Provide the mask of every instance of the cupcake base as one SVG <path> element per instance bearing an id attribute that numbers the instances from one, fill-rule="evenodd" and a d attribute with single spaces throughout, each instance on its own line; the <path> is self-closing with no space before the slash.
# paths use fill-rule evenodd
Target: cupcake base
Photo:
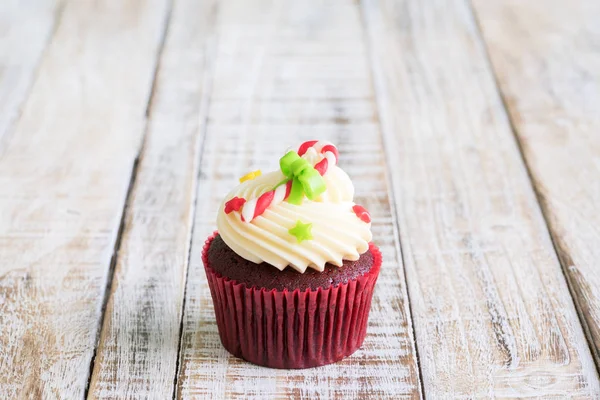
<path id="1" fill-rule="evenodd" d="M 327 288 L 299 290 L 280 290 L 251 287 L 223 276 L 215 271 L 208 263 L 208 251 L 216 232 L 206 241 L 202 256 L 214 305 L 219 334 L 223 346 L 235 356 L 256 364 L 269 367 L 291 369 L 316 367 L 336 362 L 354 353 L 364 342 L 373 291 L 379 272 L 382 259 L 378 248 L 371 243 L 369 249 L 373 256 L 373 265 L 366 273 L 348 282 Z"/>
<path id="2" fill-rule="evenodd" d="M 320 287 L 326 289 L 348 282 L 367 273 L 373 267 L 373 253 L 368 250 L 355 261 L 344 260 L 341 267 L 329 263 L 325 264 L 324 270 L 320 272 L 308 267 L 305 272 L 301 273 L 291 268 L 286 268 L 281 271 L 266 262 L 256 264 L 243 258 L 236 253 L 226 244 L 221 236 L 217 235 L 212 241 L 208 250 L 208 263 L 215 272 L 239 283 L 243 283 L 250 287 L 257 287 L 261 288 L 292 291 L 296 289 L 303 291 L 307 289 L 316 290 Z"/>

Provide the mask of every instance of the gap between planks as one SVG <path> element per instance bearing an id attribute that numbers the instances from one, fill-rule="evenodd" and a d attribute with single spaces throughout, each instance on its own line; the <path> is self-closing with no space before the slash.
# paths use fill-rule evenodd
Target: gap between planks
<path id="1" fill-rule="evenodd" d="M 189 240 L 190 240 L 187 257 L 187 265 L 183 287 L 183 297 L 182 302 L 178 344 L 177 345 L 177 355 L 175 373 L 173 379 L 173 386 L 172 399 L 175 400 L 177 396 L 181 363 L 183 341 L 184 323 L 184 315 L 186 307 L 187 293 L 187 284 L 189 273 L 189 267 L 193 249 L 192 242 L 194 235 L 196 215 L 196 210 L 199 180 L 202 172 L 200 167 L 204 156 L 208 121 L 208 111 L 210 104 L 210 93 L 212 89 L 212 85 L 214 69 L 214 61 L 216 48 L 218 45 L 218 40 L 216 37 L 213 42 L 209 44 L 208 55 L 207 59 L 211 60 L 210 64 L 205 62 L 204 68 L 207 73 L 203 86 L 205 89 L 199 114 L 203 117 L 201 136 L 202 140 L 198 147 L 196 154 L 198 155 L 197 159 L 198 165 L 192 192 L 194 194 L 193 203 L 193 209 L 191 213 L 191 226 Z M 215 2 L 211 14 L 216 21 L 218 11 L 218 2 Z"/>
<path id="2" fill-rule="evenodd" d="M 89 398 L 138 398 L 149 396 L 164 398 L 173 396 L 179 364 L 182 316 L 195 208 L 201 151 L 203 147 L 206 123 L 207 95 L 210 86 L 212 62 L 212 25 L 210 21 L 214 13 L 214 2 L 199 3 L 194 0 L 178 0 L 171 4 L 148 107 L 145 141 L 141 151 L 140 162 L 125 218 L 125 231 L 117 257 L 117 263 L 99 343 L 99 355 L 96 359 L 90 385 Z M 146 338 L 140 342 L 127 339 L 129 323 L 133 323 L 135 331 Z M 150 301 L 150 315 L 136 313 L 136 306 L 143 306 Z M 208 23 L 194 25 L 199 15 Z M 124 296 L 129 292 L 133 295 L 131 305 Z M 169 220 L 153 219 L 157 212 Z M 148 232 L 165 228 L 166 234 Z M 145 259 L 141 253 L 153 255 L 152 259 Z M 171 321 L 163 320 L 172 316 L 179 319 Z M 175 224 L 167 229 L 163 223 Z M 160 367 L 147 368 L 158 363 Z"/>
<path id="3" fill-rule="evenodd" d="M 560 245 L 557 241 L 549 219 L 549 212 L 545 204 L 543 196 L 540 192 L 527 157 L 526 157 L 521 140 L 517 132 L 518 128 L 515 122 L 513 114 L 510 110 L 506 96 L 500 85 L 497 72 L 491 59 L 489 46 L 484 38 L 481 22 L 471 0 L 467 0 L 473 19 L 481 40 L 488 68 L 493 72 L 493 77 L 496 88 L 509 122 L 511 131 L 513 135 L 522 162 L 525 167 L 532 189 L 540 206 L 540 209 L 555 252 L 561 265 L 561 269 L 565 278 L 569 292 L 577 309 L 577 317 L 584 330 L 587 342 L 591 352 L 594 354 L 594 361 L 597 371 L 600 372 L 600 358 L 598 355 L 598 350 L 594 344 L 594 339 L 592 335 L 586 319 L 582 314 L 582 308 L 570 275 L 567 270 L 571 264 L 566 266 L 565 259 L 560 255 L 568 253 L 560 250 Z"/>
<path id="4" fill-rule="evenodd" d="M 105 314 L 108 300 L 110 296 L 110 290 L 112 286 L 119 248 L 120 248 L 122 237 L 125 226 L 125 218 L 128 210 L 128 206 L 138 170 L 141 150 L 139 150 L 134 162 L 130 175 L 130 180 L 122 211 L 118 230 L 107 275 L 107 281 L 105 287 L 100 315 L 98 320 L 96 337 L 93 351 L 89 366 L 88 376 L 83 398 L 87 399 L 93 371 L 96 360 L 96 357 Z"/>
<path id="5" fill-rule="evenodd" d="M 152 77 L 153 51 L 157 48 L 164 2 L 158 0 L 145 7 L 132 2 L 129 8 L 110 7 L 106 2 L 96 2 L 92 10 L 89 4 L 70 1 L 63 11 L 60 23 L 56 24 L 53 37 L 37 70 L 37 76 L 0 165 L 8 186 L 18 196 L 2 198 L 9 215 L 1 227 L 8 233 L 2 238 L 6 244 L 1 255 L 6 262 L 2 285 L 10 297 L 0 305 L 6 310 L 0 315 L 7 330 L 1 339 L 14 346 L 3 346 L 3 364 L 7 371 L 1 375 L 3 393 L 21 392 L 30 395 L 73 398 L 81 396 L 86 390 L 89 368 L 94 348 L 111 261 L 130 182 L 130 176 L 122 173 L 131 171 L 143 132 L 142 115 Z M 111 63 L 98 62 L 105 49 L 107 33 L 123 34 L 125 30 L 135 42 L 111 42 Z M 22 199 L 32 200 L 34 207 L 18 207 Z M 43 240 L 26 241 L 29 235 Z M 20 380 L 11 379 L 12 374 L 20 374 Z M 114 102 L 109 104 L 102 101 L 106 97 Z M 111 21 L 110 28 L 102 22 Z"/>
<path id="6" fill-rule="evenodd" d="M 385 150 L 399 152 L 398 174 L 392 177 L 397 200 L 404 204 L 398 208 L 402 240 L 411 295 L 411 309 L 414 320 L 419 350 L 423 349 L 420 366 L 424 377 L 425 395 L 431 397 L 534 394 L 530 391 L 538 385 L 540 395 L 547 373 L 559 382 L 545 394 L 563 393 L 570 384 L 583 396 L 598 394 L 597 377 L 574 308 L 561 272 L 541 266 L 554 264 L 555 253 L 544 223 L 537 224 L 537 203 L 523 165 L 519 166 L 518 149 L 511 147 L 512 134 L 504 126 L 501 106 L 497 108 L 493 93 L 495 87 L 487 77 L 489 69 L 478 60 L 478 45 L 481 35 L 473 34 L 464 4 L 456 3 L 404 1 L 366 1 L 364 8 L 369 13 L 371 41 L 379 52 L 370 57 L 374 64 L 384 137 L 392 139 Z M 506 189 L 505 197 L 497 197 L 488 185 Z M 482 248 L 499 242 L 506 247 L 483 252 Z M 447 95 L 457 99 L 453 108 L 445 108 Z M 470 250 L 465 258 L 454 251 L 445 256 L 447 250 Z M 581 382 L 569 381 L 573 371 L 581 375 Z M 446 281 L 434 277 L 439 271 L 446 274 Z M 443 136 L 449 130 L 457 144 Z M 494 162 L 503 174 L 489 167 L 489 162 Z M 520 284 L 528 284 L 528 293 L 520 291 Z M 485 189 L 479 197 L 475 196 L 481 183 Z M 532 237 L 523 243 L 522 230 Z M 496 143 L 481 134 L 496 135 Z M 519 270 L 524 268 L 529 276 L 522 277 Z M 439 226 L 431 232 L 426 225 Z M 521 387 L 523 379 L 527 380 L 527 387 Z M 428 135 L 426 144 L 420 136 Z M 448 199 L 435 198 L 447 194 Z"/>
<path id="7" fill-rule="evenodd" d="M 401 264 L 405 267 L 406 263 L 400 235 L 400 226 L 398 218 L 397 201 L 395 191 L 390 189 L 393 185 L 391 177 L 392 173 L 389 152 L 384 150 L 383 154 L 385 169 L 387 190 L 390 201 L 391 212 L 394 230 L 394 235 L 397 239 L 397 255 L 401 261 Z M 417 344 L 418 340 L 414 322 L 414 311 L 411 299 L 410 291 L 405 290 L 409 311 L 410 309 L 409 317 L 416 363 L 417 364 L 418 380 L 420 388 L 420 398 L 426 400 L 426 393 L 424 383 L 420 356 Z M 360 14 L 364 40 L 368 58 L 374 54 L 368 34 L 368 28 L 369 28 L 364 9 L 362 5 L 358 4 Z M 373 92 L 376 93 L 374 66 L 372 60 L 369 59 L 369 63 L 370 79 Z M 388 140 L 385 134 L 381 134 L 381 138 L 382 144 L 384 149 L 388 149 Z M 376 112 L 379 113 L 380 104 L 378 96 L 375 95 L 374 101 L 376 105 Z M 408 282 L 406 268 L 402 267 L 404 282 Z M 384 128 L 380 121 L 380 128 L 383 132 Z"/>
<path id="8" fill-rule="evenodd" d="M 152 76 L 151 86 L 144 114 L 146 117 L 146 121 L 139 148 L 136 155 L 130 175 L 130 179 L 120 219 L 118 233 L 115 241 L 109 269 L 107 282 L 103 298 L 101 311 L 98 322 L 94 349 L 90 363 L 87 382 L 84 393 L 84 398 L 88 398 L 91 381 L 96 360 L 97 353 L 104 320 L 108 301 L 110 296 L 118 255 L 120 248 L 133 189 L 136 181 L 139 165 L 145 148 L 148 131 L 148 118 L 155 92 L 157 76 L 160 69 L 160 61 L 169 27 L 174 0 L 169 0 L 163 26 L 164 26 L 156 53 L 155 67 Z"/>
<path id="9" fill-rule="evenodd" d="M 587 187 L 578 187 L 577 178 L 569 174 L 593 167 L 595 153 L 593 135 L 584 126 L 575 139 L 575 132 L 556 122 L 576 125 L 581 119 L 590 118 L 589 124 L 594 126 L 592 110 L 582 107 L 583 115 L 573 110 L 585 104 L 597 104 L 598 98 L 573 90 L 557 90 L 552 96 L 559 99 L 550 108 L 543 97 L 557 89 L 554 85 L 578 73 L 579 81 L 572 81 L 573 85 L 584 83 L 599 84 L 597 70 L 599 58 L 583 58 L 589 50 L 589 43 L 598 38 L 600 31 L 591 29 L 588 24 L 600 15 L 600 8 L 584 10 L 594 2 L 584 0 L 576 1 L 569 5 L 569 12 L 562 12 L 563 2 L 536 10 L 536 4 L 514 3 L 493 1 L 477 4 L 470 0 L 471 9 L 484 43 L 490 69 L 494 71 L 495 81 L 510 122 L 512 131 L 537 198 L 571 295 L 597 368 L 600 372 L 600 326 L 599 311 L 598 277 L 594 275 L 599 253 L 586 254 L 580 244 L 594 245 L 594 238 L 589 231 L 565 223 L 565 219 L 581 217 L 570 211 L 575 208 L 581 209 L 582 217 L 587 217 L 590 227 L 596 222 L 595 215 L 587 210 L 598 198 L 593 189 L 594 181 L 600 179 L 597 173 L 592 175 Z M 489 24 L 489 17 L 495 14 L 494 21 L 501 27 L 509 12 L 517 16 L 511 27 L 517 31 L 524 28 L 518 24 L 523 22 L 535 29 L 536 25 L 530 23 L 532 14 L 542 22 L 535 31 L 525 32 L 525 42 L 508 50 L 501 48 L 506 40 L 499 36 L 494 23 Z M 561 44 L 572 41 L 575 36 L 578 40 L 572 47 L 571 59 L 565 62 L 564 56 L 554 59 Z M 580 195 L 573 195 L 571 208 L 566 211 L 557 206 L 555 200 L 565 202 L 559 193 L 576 193 L 579 189 Z M 542 141 L 531 133 L 530 122 L 538 123 L 546 129 L 547 135 Z M 506 55 L 519 58 L 520 67 L 507 68 Z M 552 141 L 562 133 L 566 136 L 565 145 L 559 148 Z M 562 167 L 551 170 L 547 168 L 550 159 Z M 539 74 L 527 81 L 526 75 L 537 69 Z M 550 114 L 550 118 L 539 120 L 539 112 Z M 538 69 L 544 64 L 554 64 L 553 68 Z M 581 151 L 582 146 L 590 146 L 591 151 Z M 550 36 L 560 37 L 560 41 L 551 41 Z M 525 86 L 519 86 L 519 81 L 526 79 Z M 487 18 L 487 30 L 481 20 Z M 532 98 L 539 100 L 536 104 L 531 103 Z M 578 140 L 580 147 L 571 145 Z M 575 24 L 579 24 L 578 29 L 571 29 Z M 547 148 L 543 148 L 543 142 L 548 142 Z"/>
<path id="10" fill-rule="evenodd" d="M 363 50 L 364 32 L 356 2 L 339 1 L 334 4 L 312 1 L 308 4 L 293 3 L 288 7 L 256 2 L 235 1 L 222 2 L 226 8 L 219 15 L 219 50 L 216 62 L 209 116 L 209 125 L 203 158 L 193 242 L 194 246 L 187 284 L 181 359 L 177 395 L 182 398 L 213 395 L 240 398 L 335 396 L 368 396 L 369 391 L 386 398 L 420 398 L 420 389 L 409 316 L 398 250 L 393 233 L 393 221 L 387 195 L 383 154 L 370 84 L 368 61 Z M 385 232 L 381 240 L 386 256 L 387 264 L 374 299 L 370 322 L 371 328 L 362 350 L 355 355 L 337 364 L 304 371 L 271 370 L 250 365 L 227 354 L 219 342 L 204 273 L 198 256 L 206 235 L 214 230 L 213 216 L 222 197 L 248 169 L 263 167 L 270 170 L 281 151 L 291 144 L 320 137 L 334 140 L 342 153 L 341 162 L 355 181 L 360 202 L 366 202 L 374 217 L 374 233 Z M 322 43 L 331 44 L 352 44 L 350 56 L 325 57 L 316 79 L 307 69 L 298 68 L 306 58 L 292 55 L 283 60 L 272 56 L 278 46 L 291 47 L 298 51 Z M 340 69 L 339 74 L 358 71 L 361 78 L 360 92 L 336 92 L 351 81 L 324 90 L 328 72 L 327 67 Z M 353 113 L 346 106 L 357 103 L 361 115 L 369 115 L 368 122 L 345 124 Z M 276 86 L 285 71 L 294 71 L 295 85 Z M 270 119 L 274 114 L 287 122 L 283 126 Z M 337 122 L 324 125 L 313 125 L 315 116 L 320 121 Z M 244 47 L 256 48 L 252 55 L 243 51 Z M 366 160 L 360 157 L 366 151 L 374 153 Z M 243 30 L 233 28 L 243 22 Z M 335 36 L 345 39 L 336 43 Z"/>

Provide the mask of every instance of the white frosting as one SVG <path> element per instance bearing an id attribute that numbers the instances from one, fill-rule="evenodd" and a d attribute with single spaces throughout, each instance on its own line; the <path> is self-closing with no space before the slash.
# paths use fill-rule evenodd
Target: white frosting
<path id="1" fill-rule="evenodd" d="M 224 213 L 224 204 L 235 196 L 249 200 L 258 198 L 262 194 L 271 190 L 285 178 L 281 171 L 274 171 L 245 182 L 238 186 L 227 195 L 218 213 L 217 224 L 219 233 L 227 245 L 240 256 L 254 263 L 266 262 L 282 270 L 289 266 L 302 273 L 309 267 L 322 272 L 326 263 L 342 266 L 342 260 L 357 260 L 361 254 L 367 251 L 372 237 L 370 223 L 366 223 L 357 217 L 353 210 L 354 187 L 349 177 L 342 169 L 330 163 L 328 170 L 323 177 L 328 189 L 313 202 L 305 198 L 301 205 L 294 205 L 284 201 L 271 204 L 263 214 L 248 222 L 242 221 L 241 214 L 238 210 L 228 214 Z M 298 220 L 304 223 L 312 223 L 313 240 L 306 240 L 299 243 L 288 231 L 295 226 Z M 313 165 L 324 157 L 310 148 L 303 157 Z"/>

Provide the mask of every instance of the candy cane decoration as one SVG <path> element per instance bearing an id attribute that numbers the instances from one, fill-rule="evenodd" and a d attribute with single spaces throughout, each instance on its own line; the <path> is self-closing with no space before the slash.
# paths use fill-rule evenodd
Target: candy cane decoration
<path id="1" fill-rule="evenodd" d="M 285 185 L 281 185 L 274 189 L 263 194 L 257 198 L 249 200 L 237 197 L 230 200 L 225 204 L 225 212 L 228 214 L 232 212 L 241 210 L 241 215 L 242 221 L 250 222 L 255 218 L 263 214 L 268 207 L 272 205 L 277 205 L 288 198 L 292 187 L 292 181 L 290 180 Z M 297 152 L 301 157 L 307 152 L 309 148 L 314 148 L 317 152 L 323 155 L 323 158 L 313 166 L 321 176 L 325 175 L 330 165 L 336 165 L 338 160 L 338 150 L 332 143 L 314 140 L 305 142 L 300 146 Z"/>
<path id="2" fill-rule="evenodd" d="M 323 154 L 324 158 L 313 166 L 322 176 L 327 172 L 328 167 L 330 163 L 336 165 L 338 161 L 338 150 L 334 145 L 327 142 L 314 140 L 305 142 L 299 147 L 298 152 L 298 156 L 303 156 L 307 152 L 309 148 L 313 148 L 319 153 Z"/>
<path id="3" fill-rule="evenodd" d="M 263 214 L 266 209 L 271 205 L 276 205 L 287 199 L 291 190 L 292 182 L 290 181 L 283 185 L 279 186 L 274 190 L 269 191 L 254 199 L 247 201 L 244 205 L 242 211 L 242 221 L 250 222 L 255 218 Z"/>

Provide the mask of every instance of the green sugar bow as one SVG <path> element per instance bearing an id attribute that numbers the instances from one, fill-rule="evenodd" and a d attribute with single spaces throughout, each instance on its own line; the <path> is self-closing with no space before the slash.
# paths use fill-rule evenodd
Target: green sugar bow
<path id="1" fill-rule="evenodd" d="M 316 169 L 306 160 L 302 158 L 294 151 L 290 151 L 280 159 L 280 166 L 281 170 L 286 177 L 293 182 L 288 201 L 289 203 L 297 205 L 301 204 L 304 195 L 311 200 L 315 199 L 326 190 L 326 186 L 325 181 Z"/>

